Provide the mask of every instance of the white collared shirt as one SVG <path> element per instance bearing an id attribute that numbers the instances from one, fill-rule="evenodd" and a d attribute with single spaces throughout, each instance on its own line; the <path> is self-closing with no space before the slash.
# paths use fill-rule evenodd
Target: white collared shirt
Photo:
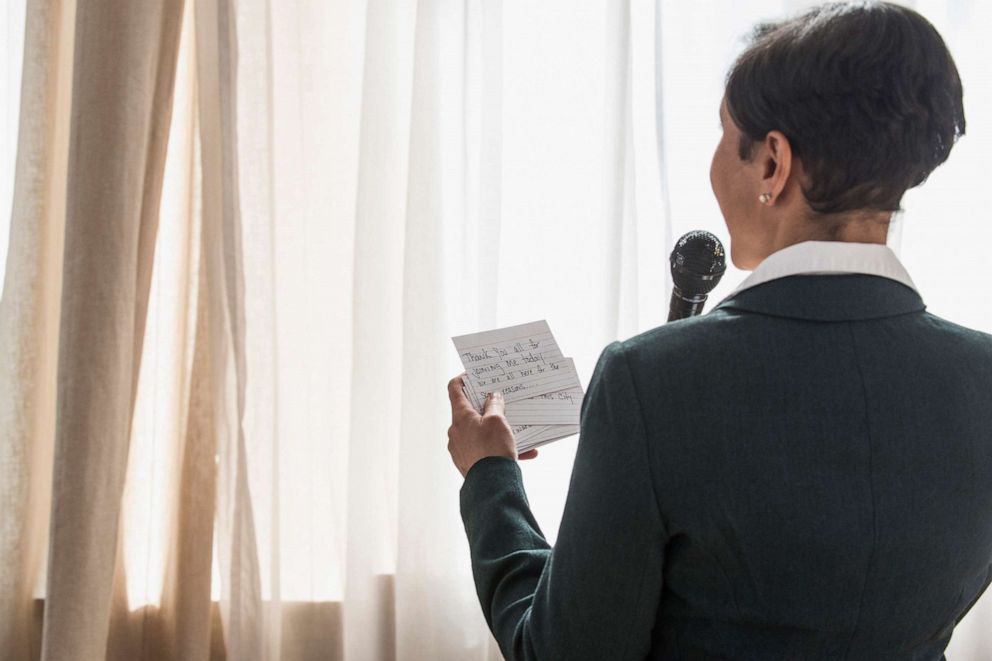
<path id="1" fill-rule="evenodd" d="M 721 303 L 743 290 L 774 279 L 798 274 L 821 275 L 834 275 L 848 273 L 872 274 L 893 279 L 918 292 L 907 271 L 891 248 L 883 244 L 836 241 L 818 241 L 810 240 L 791 245 L 774 252 L 763 260 L 740 285 L 724 298 Z"/>

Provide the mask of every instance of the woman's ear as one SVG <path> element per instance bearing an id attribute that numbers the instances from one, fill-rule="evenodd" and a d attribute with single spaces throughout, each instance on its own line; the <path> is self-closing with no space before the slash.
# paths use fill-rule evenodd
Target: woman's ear
<path id="1" fill-rule="evenodd" d="M 770 132 L 766 135 L 760 155 L 762 171 L 761 191 L 769 193 L 771 198 L 768 204 L 773 205 L 785 188 L 792 170 L 792 149 L 787 137 L 781 132 L 776 130 Z"/>

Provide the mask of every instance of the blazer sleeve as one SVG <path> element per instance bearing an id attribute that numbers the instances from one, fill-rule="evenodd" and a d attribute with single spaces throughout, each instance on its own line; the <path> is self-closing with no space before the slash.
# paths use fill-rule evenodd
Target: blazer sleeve
<path id="1" fill-rule="evenodd" d="M 486 457 L 470 467 L 460 491 L 460 510 L 469 543 L 473 576 L 485 619 L 507 661 L 606 660 L 643 659 L 651 649 L 652 633 L 662 589 L 663 550 L 667 539 L 652 480 L 643 418 L 622 342 L 613 342 L 601 352 L 581 406 L 579 439 L 556 546 L 548 544 L 530 510 L 517 461 L 504 457 Z"/>

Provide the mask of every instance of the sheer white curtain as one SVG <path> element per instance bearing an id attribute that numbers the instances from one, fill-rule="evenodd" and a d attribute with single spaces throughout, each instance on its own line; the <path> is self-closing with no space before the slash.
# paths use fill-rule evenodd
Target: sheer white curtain
<path id="1" fill-rule="evenodd" d="M 204 630 L 191 625 L 187 583 L 218 601 L 228 659 L 500 659 L 477 604 L 457 503 L 461 479 L 445 452 L 448 417 L 445 383 L 461 370 L 450 335 L 545 318 L 586 382 L 603 345 L 664 322 L 668 295 L 667 256 L 674 240 L 689 229 L 706 229 L 729 241 L 708 180 L 724 74 L 752 24 L 813 3 L 790 0 L 683 2 L 650 0 L 522 3 L 497 0 L 187 0 L 179 48 L 158 232 L 122 503 L 119 587 L 126 588 L 129 633 L 145 656 L 164 635 L 176 656 L 205 654 Z M 992 280 L 982 259 L 955 258 L 990 238 L 979 163 L 990 147 L 992 90 L 982 70 L 988 55 L 978 32 L 991 19 L 988 2 L 919 1 L 914 5 L 934 22 L 952 48 L 965 83 L 968 134 L 925 186 L 908 194 L 891 239 L 932 312 L 992 332 Z M 576 443 L 568 439 L 544 447 L 538 460 L 522 464 L 530 502 L 550 542 L 555 540 Z M 984 658 L 992 652 L 990 596 L 977 606 L 952 639 L 950 658 Z M 5 224 L 10 205 L 19 87 L 8 63 L 0 195 Z M 9 3 L 0 33 L 19 37 L 24 0 Z M 718 300 L 745 276 L 731 267 L 711 299 Z M 39 597 L 45 597 L 45 550 L 38 557 Z M 19 294 L 5 288 L 3 315 Z M 3 478 L 18 464 L 4 453 Z M 937 263 L 929 254 L 935 249 L 955 262 Z M 177 617 L 150 626 L 171 608 Z"/>

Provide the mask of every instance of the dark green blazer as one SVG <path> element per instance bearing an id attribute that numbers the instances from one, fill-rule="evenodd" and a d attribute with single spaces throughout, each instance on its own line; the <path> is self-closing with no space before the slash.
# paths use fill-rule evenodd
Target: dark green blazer
<path id="1" fill-rule="evenodd" d="M 701 316 L 667 324 L 603 349 L 582 402 L 581 431 L 557 541 L 552 549 L 530 511 L 517 462 L 490 456 L 471 466 L 459 494 L 481 611 L 508 660 L 744 659 L 941 659 L 954 627 L 992 579 L 992 337 L 930 314 L 914 289 L 879 275 L 790 275 L 746 289 Z"/>

